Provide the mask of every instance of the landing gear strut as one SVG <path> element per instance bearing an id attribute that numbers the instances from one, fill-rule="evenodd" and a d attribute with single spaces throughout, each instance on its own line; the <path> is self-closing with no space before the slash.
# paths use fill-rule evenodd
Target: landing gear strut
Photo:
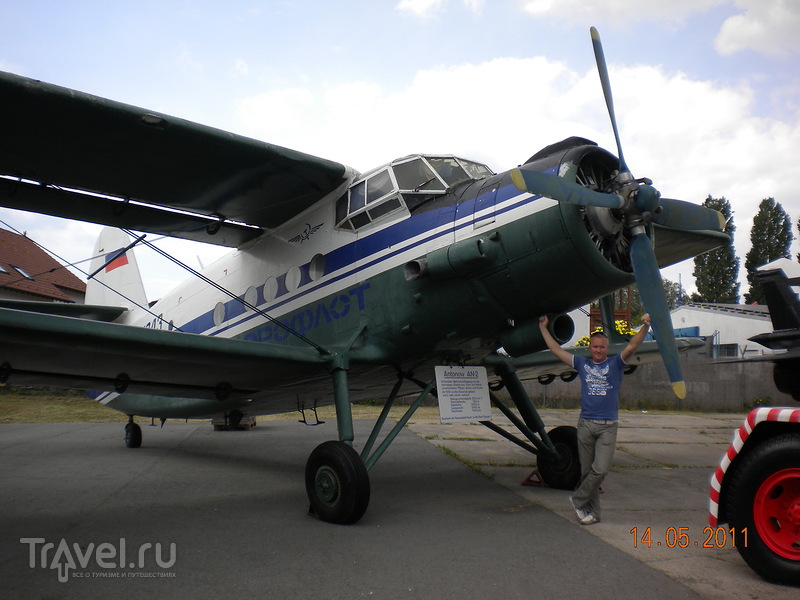
<path id="1" fill-rule="evenodd" d="M 400 371 L 395 385 L 359 456 L 353 447 L 354 433 L 347 381 L 347 359 L 340 356 L 332 360 L 332 370 L 339 440 L 325 442 L 313 450 L 306 464 L 305 477 L 306 489 L 310 504 L 309 512 L 324 521 L 339 524 L 351 524 L 357 522 L 365 513 L 370 500 L 370 487 L 368 472 L 376 463 L 434 387 L 434 382 L 425 384 Z M 407 380 L 417 385 L 423 390 L 380 443 L 376 445 L 381 430 L 387 419 L 401 388 L 402 383 Z"/>
<path id="2" fill-rule="evenodd" d="M 492 402 L 517 428 L 528 440 L 522 440 L 489 421 L 481 423 L 521 447 L 536 455 L 539 474 L 544 482 L 550 487 L 558 489 L 574 490 L 580 479 L 581 471 L 577 447 L 577 428 L 570 426 L 558 426 L 547 433 L 542 420 L 516 373 L 515 367 L 510 362 L 498 357 L 495 366 L 495 371 L 501 378 L 522 419 L 512 412 L 491 392 Z"/>

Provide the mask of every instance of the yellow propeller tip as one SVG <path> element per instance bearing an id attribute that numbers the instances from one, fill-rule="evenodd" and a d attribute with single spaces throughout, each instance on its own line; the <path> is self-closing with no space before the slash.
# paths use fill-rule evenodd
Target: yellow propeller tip
<path id="1" fill-rule="evenodd" d="M 590 33 L 592 38 L 596 40 L 600 40 L 598 31 L 594 26 L 590 26 Z"/>
<path id="2" fill-rule="evenodd" d="M 680 399 L 685 399 L 686 395 L 686 386 L 684 381 L 679 381 L 671 383 L 672 389 L 676 396 Z"/>
<path id="3" fill-rule="evenodd" d="M 527 186 L 521 171 L 518 169 L 511 169 L 511 177 L 512 181 L 517 188 L 522 191 L 527 191 Z"/>

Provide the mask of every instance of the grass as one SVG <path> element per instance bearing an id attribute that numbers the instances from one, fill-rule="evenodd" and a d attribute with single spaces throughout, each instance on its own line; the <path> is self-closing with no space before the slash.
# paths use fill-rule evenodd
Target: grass
<path id="1" fill-rule="evenodd" d="M 90 423 L 113 422 L 127 422 L 127 415 L 101 405 L 90 398 L 84 393 L 62 390 L 16 388 L 5 386 L 0 388 L 0 424 L 45 423 L 66 423 L 83 422 Z M 382 406 L 370 404 L 353 404 L 352 411 L 354 418 L 376 418 L 379 414 Z M 439 419 L 438 407 L 420 407 L 414 415 L 415 419 Z M 272 420 L 300 420 L 300 412 L 293 412 L 257 417 L 259 421 Z M 325 405 L 317 410 L 318 417 L 322 421 L 335 419 L 335 407 Z M 391 419 L 399 419 L 406 411 L 408 407 L 398 406 L 392 409 L 389 415 Z M 313 411 L 306 411 L 306 418 L 313 422 Z"/>
<path id="2" fill-rule="evenodd" d="M 128 416 L 110 409 L 92 400 L 84 393 L 66 391 L 40 390 L 25 390 L 3 387 L 0 391 L 0 424 L 39 423 L 60 423 L 83 422 L 91 423 L 108 422 L 126 422 Z"/>

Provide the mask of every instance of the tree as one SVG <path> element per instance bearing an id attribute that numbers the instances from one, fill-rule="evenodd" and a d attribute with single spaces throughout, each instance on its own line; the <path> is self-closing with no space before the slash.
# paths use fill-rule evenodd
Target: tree
<path id="1" fill-rule="evenodd" d="M 664 292 L 669 310 L 673 310 L 680 305 L 688 303 L 690 300 L 689 296 L 684 292 L 680 283 L 674 282 L 668 279 L 663 279 L 662 282 Z M 631 312 L 631 321 L 632 325 L 640 322 L 642 316 L 645 312 L 637 286 L 635 285 L 631 287 L 631 296 L 630 300 Z"/>
<path id="2" fill-rule="evenodd" d="M 758 212 L 754 218 L 751 233 L 751 247 L 746 256 L 745 264 L 749 286 L 749 290 L 745 297 L 745 303 L 765 303 L 764 293 L 756 277 L 757 268 L 776 259 L 790 257 L 790 245 L 793 238 L 791 231 L 791 220 L 780 204 L 770 197 L 761 201 Z"/>
<path id="3" fill-rule="evenodd" d="M 703 206 L 720 211 L 726 220 L 724 232 L 730 236 L 730 242 L 726 245 L 694 257 L 694 275 L 697 292 L 692 295 L 692 302 L 711 302 L 716 303 L 739 304 L 739 285 L 738 280 L 739 259 L 735 254 L 733 243 L 735 229 L 730 203 L 726 198 L 714 198 L 710 196 L 703 202 Z"/>

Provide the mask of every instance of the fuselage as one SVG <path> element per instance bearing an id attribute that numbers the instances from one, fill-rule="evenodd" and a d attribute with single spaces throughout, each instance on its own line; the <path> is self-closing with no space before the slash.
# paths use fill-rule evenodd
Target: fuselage
<path id="1" fill-rule="evenodd" d="M 466 177 L 452 186 L 441 184 L 435 192 L 410 194 L 395 185 L 375 205 L 402 200 L 390 213 L 357 225 L 358 213 L 348 219 L 339 196 L 324 199 L 307 212 L 211 265 L 203 274 L 234 294 L 235 299 L 197 279 L 188 280 L 151 308 L 161 318 L 141 317 L 132 324 L 175 328 L 191 333 L 237 338 L 273 344 L 306 345 L 299 335 L 324 347 L 349 347 L 352 362 L 401 364 L 443 355 L 462 362 L 476 361 L 496 347 L 503 332 L 543 313 L 563 313 L 630 282 L 631 275 L 609 264 L 592 243 L 579 208 L 518 191 L 507 173 L 496 175 L 486 170 L 480 178 Z M 566 163 L 563 151 L 528 166 L 558 172 Z M 432 270 L 420 277 L 408 276 L 408 264 L 424 259 Z M 594 146 L 585 146 L 581 153 L 611 156 Z M 369 174 L 350 185 L 351 197 L 362 181 L 370 181 Z M 401 166 L 416 158 L 407 156 Z"/>

